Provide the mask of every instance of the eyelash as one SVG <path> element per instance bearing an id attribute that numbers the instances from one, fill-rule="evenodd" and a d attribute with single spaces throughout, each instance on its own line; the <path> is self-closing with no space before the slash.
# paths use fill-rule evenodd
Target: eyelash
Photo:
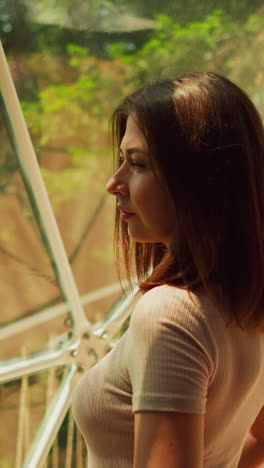
<path id="1" fill-rule="evenodd" d="M 120 156 L 119 155 L 118 162 L 118 167 L 121 167 L 124 161 L 124 158 Z"/>
<path id="2" fill-rule="evenodd" d="M 130 163 L 131 167 L 140 168 L 145 168 L 145 165 L 134 160 L 130 160 Z M 124 162 L 124 158 L 123 157 L 119 157 L 118 162 L 118 167 L 121 167 Z"/>
<path id="3" fill-rule="evenodd" d="M 145 165 L 136 161 L 131 160 L 133 161 L 131 161 L 131 166 L 133 167 L 140 168 L 144 168 L 145 166 Z"/>

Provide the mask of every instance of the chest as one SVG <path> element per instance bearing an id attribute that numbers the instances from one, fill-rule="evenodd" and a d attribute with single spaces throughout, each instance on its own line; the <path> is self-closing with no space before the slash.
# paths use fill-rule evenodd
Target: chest
<path id="1" fill-rule="evenodd" d="M 132 389 L 123 360 L 124 352 L 123 348 L 125 340 L 125 335 L 114 349 L 84 375 L 78 383 L 74 391 L 72 401 L 72 405 L 74 416 L 78 425 L 86 440 L 91 444 L 95 443 L 98 439 L 98 433 L 102 437 L 103 434 L 119 433 L 121 435 L 125 433 L 133 439 L 134 419 L 132 411 Z"/>

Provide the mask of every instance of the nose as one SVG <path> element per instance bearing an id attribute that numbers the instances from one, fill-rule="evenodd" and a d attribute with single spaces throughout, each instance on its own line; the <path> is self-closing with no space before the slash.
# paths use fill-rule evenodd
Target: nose
<path id="1" fill-rule="evenodd" d="M 110 178 L 106 185 L 106 188 L 107 192 L 111 194 L 116 196 L 123 195 L 127 195 L 128 193 L 128 188 L 126 183 L 120 179 L 117 172 Z"/>

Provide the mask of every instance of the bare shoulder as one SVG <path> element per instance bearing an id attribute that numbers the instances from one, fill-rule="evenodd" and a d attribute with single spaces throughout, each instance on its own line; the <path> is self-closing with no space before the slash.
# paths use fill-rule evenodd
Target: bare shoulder
<path id="1" fill-rule="evenodd" d="M 134 463 L 133 468 L 151 468 L 160 468 L 160 466 L 166 466 L 166 468 L 175 468 L 175 466 L 182 468 L 188 466 L 188 468 L 199 468 L 203 466 L 203 446 L 204 418 L 203 414 L 173 412 L 142 412 L 135 413 L 135 429 L 134 452 Z"/>

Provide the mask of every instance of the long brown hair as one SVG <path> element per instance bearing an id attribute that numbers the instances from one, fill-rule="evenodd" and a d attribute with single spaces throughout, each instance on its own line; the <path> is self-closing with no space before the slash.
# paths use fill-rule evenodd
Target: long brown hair
<path id="1" fill-rule="evenodd" d="M 145 291 L 161 284 L 169 284 L 192 291 L 203 286 L 212 297 L 218 301 L 220 291 L 223 298 L 228 298 L 230 306 L 230 319 L 242 327 L 255 328 L 264 323 L 264 131 L 261 119 L 253 103 L 239 87 L 224 77 L 213 73 L 194 73 L 149 84 L 125 98 L 113 113 L 112 128 L 115 147 L 119 147 L 125 131 L 128 115 L 133 114 L 146 141 L 154 171 L 167 188 L 174 202 L 177 223 L 171 248 L 167 251 L 162 244 L 142 244 L 132 241 L 128 234 L 127 225 L 117 214 L 115 227 L 116 241 L 116 252 L 119 262 L 124 263 L 128 277 L 131 271 L 131 265 L 134 260 L 141 291 Z M 120 245 L 122 245 L 123 257 L 121 262 Z"/>

